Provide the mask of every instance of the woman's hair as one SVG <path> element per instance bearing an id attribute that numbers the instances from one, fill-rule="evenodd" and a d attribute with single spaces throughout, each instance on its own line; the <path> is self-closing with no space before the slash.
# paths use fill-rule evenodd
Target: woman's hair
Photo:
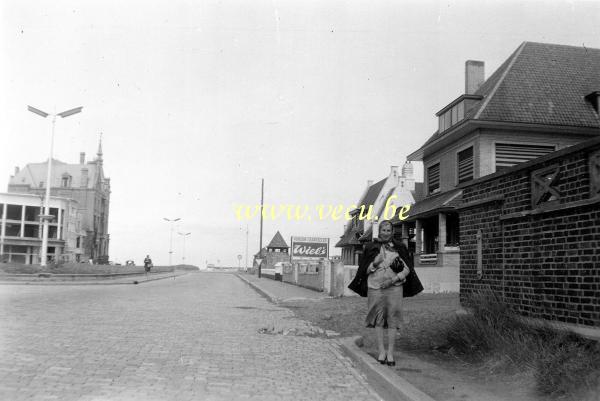
<path id="1" fill-rule="evenodd" d="M 381 222 L 380 220 L 379 227 L 380 230 L 382 226 L 386 224 L 389 224 L 393 231 L 393 226 L 391 221 L 389 220 L 382 220 Z"/>

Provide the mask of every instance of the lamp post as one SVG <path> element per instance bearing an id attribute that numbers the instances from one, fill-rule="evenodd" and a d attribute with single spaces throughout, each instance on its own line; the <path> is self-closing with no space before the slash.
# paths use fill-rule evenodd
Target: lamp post
<path id="1" fill-rule="evenodd" d="M 180 218 L 170 219 L 166 218 L 162 218 L 166 221 L 171 223 L 170 235 L 170 239 L 169 258 L 169 265 L 172 266 L 172 250 L 173 232 L 173 223 L 177 222 L 177 221 L 181 220 Z"/>
<path id="2" fill-rule="evenodd" d="M 177 233 L 183 237 L 183 249 L 182 264 L 185 265 L 185 240 L 187 236 L 191 234 L 191 232 L 183 233 L 179 232 Z"/>
<path id="3" fill-rule="evenodd" d="M 44 268 L 47 264 L 47 254 L 49 227 L 49 222 L 54 216 L 50 215 L 49 207 L 51 180 L 51 173 L 53 152 L 53 148 L 55 128 L 55 123 L 57 115 L 64 118 L 81 112 L 83 107 L 74 108 L 60 113 L 54 114 L 47 113 L 29 105 L 27 110 L 44 118 L 52 115 L 52 128 L 51 135 L 50 152 L 48 160 L 45 197 L 44 206 L 44 212 L 40 216 L 43 222 L 42 244 L 40 265 Z"/>

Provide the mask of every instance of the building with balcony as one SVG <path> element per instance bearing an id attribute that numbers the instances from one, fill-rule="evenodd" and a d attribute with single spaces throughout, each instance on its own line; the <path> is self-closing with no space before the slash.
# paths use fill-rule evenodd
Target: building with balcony
<path id="1" fill-rule="evenodd" d="M 52 161 L 52 179 L 50 185 L 51 196 L 59 198 L 76 200 L 77 211 L 81 216 L 81 228 L 85 233 L 80 240 L 84 242 L 79 247 L 82 251 L 80 259 L 91 260 L 95 263 L 108 263 L 109 245 L 110 237 L 108 231 L 108 223 L 110 200 L 110 179 L 104 176 L 102 145 L 100 141 L 95 160 L 86 162 L 84 152 L 80 153 L 79 163 L 70 164 L 54 159 Z M 8 193 L 36 195 L 37 199 L 44 196 L 46 191 L 47 161 L 37 163 L 30 163 L 21 169 L 17 167 L 14 174 L 10 179 L 8 187 Z"/>
<path id="2" fill-rule="evenodd" d="M 42 240 L 42 228 L 43 224 L 40 216 L 43 210 L 44 196 L 29 194 L 0 193 L 0 261 L 4 262 L 30 264 L 39 264 L 40 260 Z M 55 218 L 49 223 L 48 238 L 48 257 L 51 261 L 60 262 L 76 262 L 83 261 L 82 256 L 84 252 L 81 245 L 85 242 L 85 232 L 81 227 L 82 220 L 77 201 L 66 198 L 50 197 L 49 212 Z"/>

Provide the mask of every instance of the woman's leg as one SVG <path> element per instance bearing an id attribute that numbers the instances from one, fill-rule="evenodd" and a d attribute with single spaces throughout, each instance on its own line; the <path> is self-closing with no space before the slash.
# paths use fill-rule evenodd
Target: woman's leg
<path id="1" fill-rule="evenodd" d="M 394 326 L 390 326 L 388 330 L 388 342 L 387 357 L 387 361 L 394 361 L 394 348 L 396 336 L 396 327 Z"/>
<path id="2" fill-rule="evenodd" d="M 390 288 L 390 292 L 388 298 L 389 319 L 387 359 L 390 362 L 394 361 L 394 353 L 395 343 L 397 335 L 397 331 L 401 326 L 403 322 L 402 312 L 403 292 L 402 286 L 399 286 Z"/>
<path id="3" fill-rule="evenodd" d="M 384 344 L 384 330 L 386 330 L 382 327 L 378 326 L 376 327 L 375 328 L 376 332 L 377 342 L 379 353 L 378 360 L 384 360 L 386 357 L 386 352 Z"/>

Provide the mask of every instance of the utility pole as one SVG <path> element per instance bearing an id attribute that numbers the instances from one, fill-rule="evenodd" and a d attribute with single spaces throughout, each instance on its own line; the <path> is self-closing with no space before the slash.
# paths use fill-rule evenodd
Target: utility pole
<path id="1" fill-rule="evenodd" d="M 264 178 L 262 178 L 261 181 L 261 197 L 260 218 L 260 230 L 259 251 L 259 256 L 262 260 L 262 245 L 263 223 L 263 212 L 264 190 Z M 261 264 L 259 264 L 258 269 L 258 278 L 261 278 L 261 267 L 262 261 L 261 259 Z"/>
<path id="2" fill-rule="evenodd" d="M 246 246 L 245 263 L 245 269 L 247 272 L 248 268 L 248 232 L 248 225 L 247 223 L 246 236 Z"/>

